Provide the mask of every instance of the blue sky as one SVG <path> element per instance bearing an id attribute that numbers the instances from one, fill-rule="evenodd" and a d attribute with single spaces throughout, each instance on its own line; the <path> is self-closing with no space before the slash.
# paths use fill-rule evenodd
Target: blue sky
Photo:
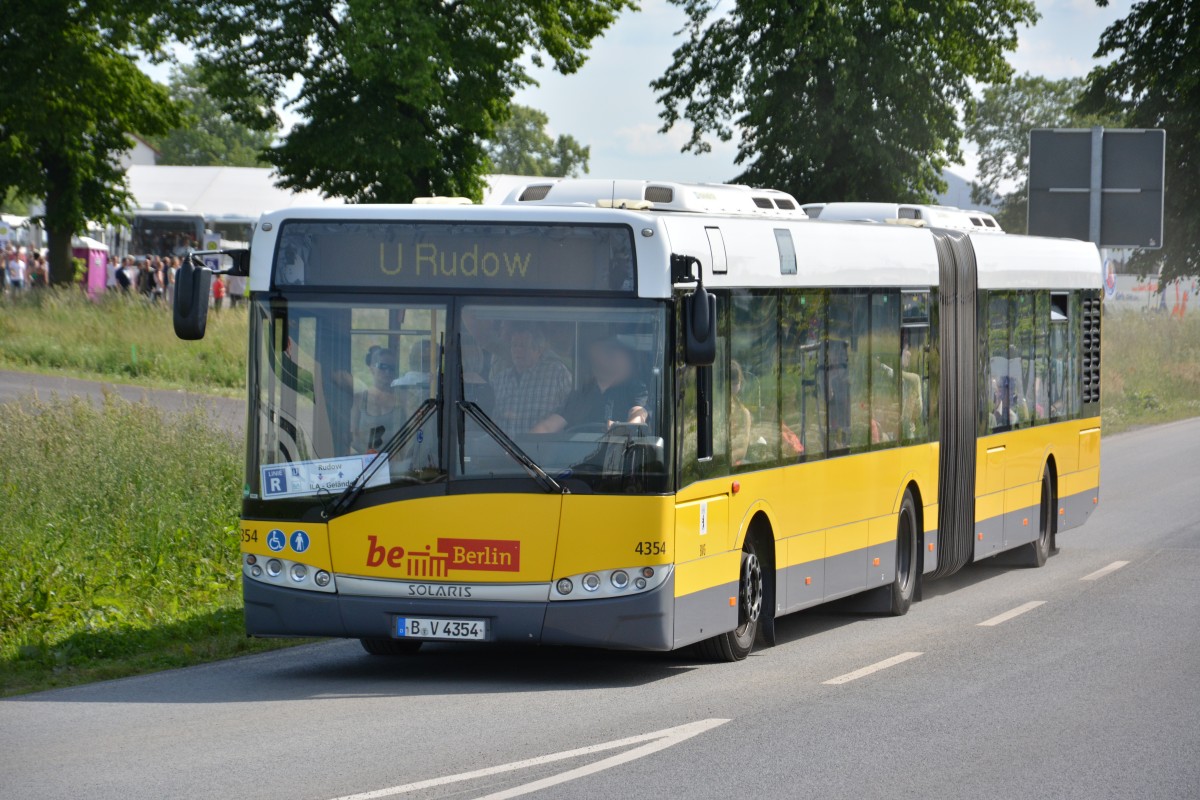
<path id="1" fill-rule="evenodd" d="M 569 133 L 591 148 L 591 172 L 592 176 L 691 181 L 725 181 L 737 175 L 735 143 L 713 142 L 713 152 L 700 156 L 678 152 L 687 137 L 685 130 L 659 134 L 658 106 L 649 83 L 667 69 L 672 53 L 681 40 L 673 35 L 683 26 L 684 13 L 664 0 L 641 0 L 642 11 L 625 13 L 601 40 L 595 42 L 588 63 L 575 75 L 563 76 L 548 70 L 534 71 L 540 85 L 519 92 L 517 102 L 539 108 L 548 114 L 552 133 Z M 1093 0 L 1044 0 L 1037 4 L 1042 18 L 1036 26 L 1021 30 L 1018 49 L 1009 59 L 1016 70 L 1058 78 L 1085 75 L 1095 63 L 1092 57 L 1103 29 L 1129 13 L 1132 0 L 1113 0 L 1107 8 L 1098 8 Z M 967 179 L 975 176 L 974 152 L 966 152 L 967 164 L 950 168 Z"/>

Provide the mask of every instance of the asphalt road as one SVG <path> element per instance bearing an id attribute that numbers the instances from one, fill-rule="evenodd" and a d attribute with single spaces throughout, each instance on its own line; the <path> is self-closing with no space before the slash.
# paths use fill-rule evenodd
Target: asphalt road
<path id="1" fill-rule="evenodd" d="M 48 399 L 56 395 L 63 397 L 84 397 L 98 404 L 108 392 L 135 403 L 144 401 L 169 413 L 185 411 L 197 406 L 205 408 L 218 426 L 241 437 L 245 427 L 246 405 L 244 400 L 189 393 L 177 390 L 150 389 L 131 385 L 0 370 L 0 403 L 20 402 L 32 396 Z"/>
<path id="2" fill-rule="evenodd" d="M 1200 419 L 1105 439 L 1101 507 L 1085 527 L 1059 536 L 1061 551 L 1039 570 L 985 562 L 927 587 L 925 599 L 904 618 L 865 617 L 834 606 L 782 619 L 780 644 L 739 664 L 706 664 L 678 655 L 604 653 L 574 650 L 432 647 L 411 659 L 369 658 L 352 641 L 312 645 L 217 664 L 0 701 L 0 796 L 7 798 L 223 798 L 454 797 L 533 797 L 779 798 L 1200 798 L 1200 433 Z"/>

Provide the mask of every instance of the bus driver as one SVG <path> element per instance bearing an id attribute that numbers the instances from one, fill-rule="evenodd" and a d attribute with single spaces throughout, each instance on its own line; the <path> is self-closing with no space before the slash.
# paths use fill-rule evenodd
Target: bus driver
<path id="1" fill-rule="evenodd" d="M 618 423 L 645 424 L 649 418 L 647 385 L 635 376 L 633 349 L 618 336 L 614 335 L 593 342 L 587 347 L 593 380 L 568 396 L 561 410 L 544 418 L 533 427 L 532 433 L 552 433 L 583 425 L 599 424 L 609 428 Z"/>

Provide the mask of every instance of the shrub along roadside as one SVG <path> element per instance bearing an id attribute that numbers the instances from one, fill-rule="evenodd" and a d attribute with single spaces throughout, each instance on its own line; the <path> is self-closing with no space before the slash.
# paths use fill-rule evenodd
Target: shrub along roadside
<path id="1" fill-rule="evenodd" d="M 82 399 L 42 401 L 32 398 L 0 407 L 5 423 L 0 429 L 0 541 L 0 696 L 188 664 L 288 644 L 246 639 L 243 633 L 236 524 L 243 459 L 241 444 L 216 427 L 201 411 L 168 417 L 152 407 L 109 396 L 99 408 Z"/>

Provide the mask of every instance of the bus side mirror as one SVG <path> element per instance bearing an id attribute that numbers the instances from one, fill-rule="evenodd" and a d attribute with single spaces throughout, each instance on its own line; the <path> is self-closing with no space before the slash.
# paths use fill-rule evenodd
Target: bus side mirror
<path id="1" fill-rule="evenodd" d="M 704 288 L 700 261 L 693 257 L 673 254 L 671 258 L 672 280 L 677 283 L 696 283 L 696 289 L 684 299 L 684 357 L 688 366 L 707 367 L 714 363 L 716 356 L 717 324 L 716 297 Z"/>
<path id="2" fill-rule="evenodd" d="M 716 310 L 716 296 L 710 293 L 701 285 L 689 296 L 685 298 L 685 358 L 688 365 L 708 367 L 714 363 L 716 356 L 717 329 Z"/>
<path id="3" fill-rule="evenodd" d="M 173 312 L 173 323 L 175 332 L 178 338 L 186 340 L 198 340 L 203 338 L 205 333 L 212 279 L 212 271 L 206 267 L 193 264 L 191 258 L 185 259 L 177 273 Z"/>

